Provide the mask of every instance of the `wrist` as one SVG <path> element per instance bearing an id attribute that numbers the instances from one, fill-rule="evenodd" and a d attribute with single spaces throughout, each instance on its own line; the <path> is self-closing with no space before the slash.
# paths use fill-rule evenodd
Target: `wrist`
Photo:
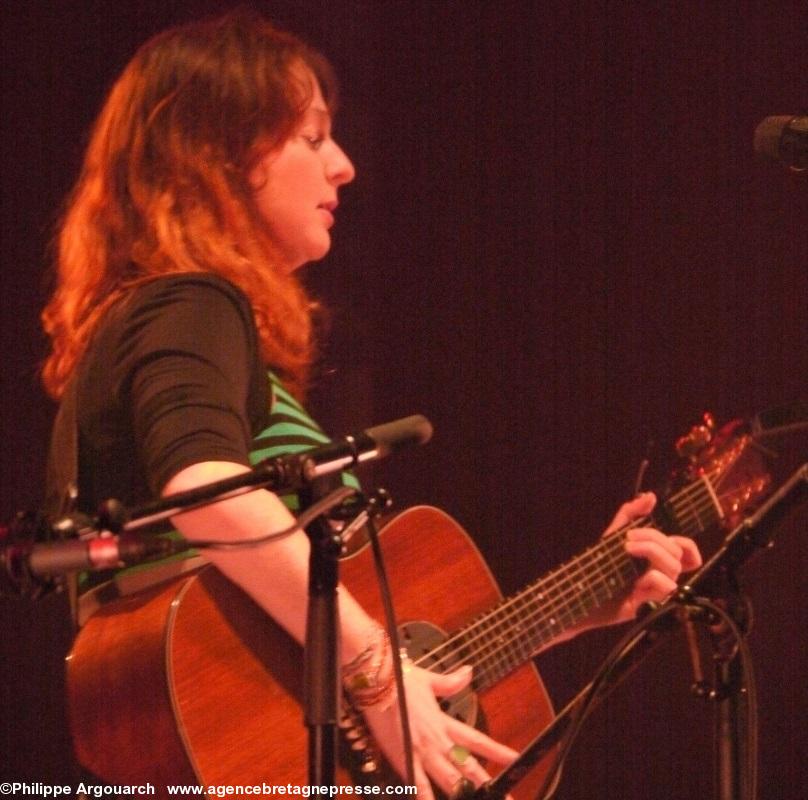
<path id="1" fill-rule="evenodd" d="M 342 680 L 344 689 L 349 696 L 355 708 L 362 710 L 375 706 L 389 707 L 394 699 L 395 687 L 392 653 L 389 638 L 383 628 L 377 626 L 369 632 L 366 646 L 352 659 L 342 666 Z"/>

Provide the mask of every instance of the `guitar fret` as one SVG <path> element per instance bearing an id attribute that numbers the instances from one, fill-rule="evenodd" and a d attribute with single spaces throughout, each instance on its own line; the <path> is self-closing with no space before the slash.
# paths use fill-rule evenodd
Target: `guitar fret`
<path id="1" fill-rule="evenodd" d="M 526 623 L 530 618 L 534 605 L 528 597 L 521 596 L 517 596 L 514 611 L 515 621 L 511 622 L 509 631 L 510 637 L 511 663 L 520 663 L 530 654 L 525 649 L 525 635 L 527 631 Z"/>
<path id="2" fill-rule="evenodd" d="M 595 598 L 595 605 L 599 606 L 603 603 L 611 599 L 615 596 L 615 592 L 613 588 L 609 583 L 610 579 L 609 573 L 605 571 L 603 561 L 596 561 L 596 579 L 595 584 L 596 588 L 593 594 Z"/>
<path id="3" fill-rule="evenodd" d="M 540 648 L 585 618 L 594 610 L 619 596 L 638 577 L 640 560 L 633 559 L 624 549 L 626 534 L 631 528 L 655 523 L 651 517 L 638 520 L 605 538 L 578 556 L 499 604 L 463 630 L 462 636 L 455 635 L 434 651 L 444 653 L 437 661 L 446 663 L 454 648 L 460 648 L 459 660 L 475 665 L 474 683 L 475 689 L 484 689 L 521 664 Z M 664 510 L 675 521 L 677 530 L 693 536 L 722 518 L 722 510 L 713 479 L 721 476 L 721 470 L 704 474 L 664 502 Z"/>
<path id="4" fill-rule="evenodd" d="M 633 560 L 625 553 L 625 550 L 621 550 L 619 554 L 618 553 L 612 554 L 611 559 L 613 568 L 612 575 L 619 577 L 619 589 L 623 589 L 629 582 L 631 578 L 636 576 L 636 571 Z"/>
<path id="5" fill-rule="evenodd" d="M 577 589 L 576 595 L 579 599 L 579 603 L 581 608 L 581 612 L 576 622 L 581 621 L 598 605 L 597 594 L 593 591 L 590 576 L 593 565 L 600 567 L 601 558 L 593 553 L 593 556 L 586 565 L 584 569 L 579 570 L 579 574 L 576 578 L 575 588 Z"/>
<path id="6" fill-rule="evenodd" d="M 482 661 L 496 657 L 496 649 L 494 639 L 494 626 L 496 621 L 496 617 L 499 612 L 498 611 L 491 615 L 494 619 L 489 618 L 484 626 L 480 630 L 479 638 L 483 646 L 477 648 L 478 658 Z"/>
<path id="7" fill-rule="evenodd" d="M 509 671 L 507 653 L 507 635 L 500 633 L 503 628 L 503 610 L 501 606 L 493 613 L 487 636 L 489 643 L 487 647 L 488 651 L 484 659 L 490 663 L 487 668 L 488 680 L 496 682 Z"/>
<path id="8" fill-rule="evenodd" d="M 623 587 L 635 571 L 631 559 L 626 556 L 623 547 L 624 536 L 615 534 L 516 595 L 504 601 L 484 618 L 469 626 L 459 641 L 464 660 L 475 664 L 475 687 L 481 689 L 495 682 L 530 657 L 532 653 L 584 618 L 604 601 L 610 599 Z M 617 558 L 616 553 L 622 553 L 625 557 Z"/>

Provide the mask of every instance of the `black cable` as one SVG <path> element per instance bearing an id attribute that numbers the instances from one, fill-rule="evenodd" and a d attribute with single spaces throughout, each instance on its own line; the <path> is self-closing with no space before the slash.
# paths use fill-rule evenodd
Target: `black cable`
<path id="1" fill-rule="evenodd" d="M 631 651 L 639 640 L 656 621 L 683 607 L 678 603 L 667 603 L 649 614 L 631 628 L 612 650 L 602 664 L 595 677 L 579 696 L 579 708 L 565 733 L 554 760 L 537 795 L 537 800 L 547 800 L 558 775 L 585 720 L 613 670 Z M 739 627 L 728 613 L 719 606 L 705 598 L 697 598 L 687 604 L 701 610 L 706 609 L 721 618 L 727 625 L 738 643 L 738 656 L 741 660 L 743 683 L 746 689 L 747 738 L 746 763 L 745 767 L 747 800 L 755 800 L 757 789 L 757 700 L 754 682 L 753 664 L 747 641 Z"/>
<path id="2" fill-rule="evenodd" d="M 368 518 L 367 526 L 385 617 L 385 621 L 391 646 L 399 712 L 401 724 L 405 761 L 406 782 L 411 786 L 415 785 L 414 770 L 414 762 L 411 733 L 406 698 L 401 660 L 401 647 L 387 574 L 379 542 L 377 530 L 371 514 Z"/>
<path id="3" fill-rule="evenodd" d="M 409 785 L 415 785 L 413 754 L 411 732 L 407 710 L 401 658 L 401 648 L 387 575 L 378 539 L 378 534 L 372 516 L 368 516 L 367 526 L 385 614 L 386 625 L 390 639 L 395 680 L 396 684 L 405 758 L 406 779 Z M 184 540 L 184 544 L 191 548 L 204 548 L 226 550 L 252 546 L 284 538 L 306 527 L 312 520 L 343 502 L 348 497 L 360 493 L 351 487 L 343 486 L 333 491 L 312 505 L 300 515 L 292 526 L 260 537 L 236 541 L 218 540 Z"/>
<path id="4" fill-rule="evenodd" d="M 287 528 L 264 535 L 260 537 L 237 540 L 197 540 L 187 539 L 183 540 L 187 548 L 228 550 L 254 546 L 288 537 L 296 532 L 304 529 L 317 517 L 329 511 L 341 503 L 348 497 L 359 493 L 355 488 L 343 486 L 336 489 L 310 506 L 307 510 L 299 515 L 294 524 Z"/>
<path id="5" fill-rule="evenodd" d="M 579 707 L 565 732 L 554 759 L 537 794 L 537 800 L 547 800 L 563 765 L 582 726 L 601 690 L 602 685 L 613 669 L 623 656 L 624 652 L 634 647 L 636 643 L 652 622 L 670 612 L 673 606 L 663 606 L 632 627 L 613 649 L 601 665 L 594 678 L 579 696 L 578 705 Z"/>

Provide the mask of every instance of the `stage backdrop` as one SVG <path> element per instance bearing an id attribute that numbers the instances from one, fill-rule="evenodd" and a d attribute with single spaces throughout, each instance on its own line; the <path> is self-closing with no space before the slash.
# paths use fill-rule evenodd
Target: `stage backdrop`
<path id="1" fill-rule="evenodd" d="M 331 310 L 331 327 L 311 405 L 336 434 L 420 411 L 436 424 L 434 442 L 364 476 L 391 489 L 399 504 L 430 503 L 445 507 L 470 529 L 506 591 L 513 590 L 591 543 L 633 488 L 639 463 L 651 453 L 646 487 L 658 486 L 674 463 L 672 442 L 708 408 L 722 421 L 806 397 L 808 370 L 808 177 L 754 162 L 751 143 L 754 126 L 766 116 L 808 109 L 805 3 L 343 2 L 257 2 L 257 7 L 327 52 L 344 88 L 335 134 L 356 162 L 358 179 L 342 193 L 332 255 L 308 269 L 307 280 Z M 141 41 L 167 25 L 225 10 L 228 2 L 19 2 L 3 8 L 2 209 L 2 519 L 41 503 L 42 465 L 53 408 L 40 389 L 36 371 L 46 349 L 36 321 L 48 288 L 46 250 L 58 208 L 76 175 L 89 125 L 111 82 Z M 594 715 L 566 768 L 558 798 L 711 796 L 710 709 L 687 692 L 692 676 L 679 639 L 653 658 Z M 744 571 L 756 618 L 751 641 L 760 686 L 761 796 L 798 798 L 806 784 L 805 749 L 806 511 L 804 507 L 777 528 L 777 545 Z M 3 713 L 0 767 L 4 777 L 39 781 L 71 775 L 61 710 L 61 658 L 69 640 L 59 600 L 33 608 L 20 600 L 0 600 Z M 548 687 L 559 705 L 590 677 L 617 632 L 592 634 L 540 658 Z M 795 444 L 779 463 L 794 463 L 806 450 Z"/>

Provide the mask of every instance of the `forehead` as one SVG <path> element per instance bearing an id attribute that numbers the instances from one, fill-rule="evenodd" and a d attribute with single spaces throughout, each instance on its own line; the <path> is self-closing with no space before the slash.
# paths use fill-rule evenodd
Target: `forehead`
<path id="1" fill-rule="evenodd" d="M 304 113 L 313 112 L 320 114 L 324 114 L 330 117 L 330 110 L 324 98 L 321 86 L 315 75 L 308 69 L 305 70 L 301 78 L 308 97 L 308 101 L 304 109 Z"/>
<path id="2" fill-rule="evenodd" d="M 289 65 L 287 76 L 288 80 L 300 94 L 301 98 L 305 98 L 311 102 L 316 100 L 325 104 L 322 88 L 319 80 L 316 74 L 310 66 L 300 60 L 296 60 Z"/>

